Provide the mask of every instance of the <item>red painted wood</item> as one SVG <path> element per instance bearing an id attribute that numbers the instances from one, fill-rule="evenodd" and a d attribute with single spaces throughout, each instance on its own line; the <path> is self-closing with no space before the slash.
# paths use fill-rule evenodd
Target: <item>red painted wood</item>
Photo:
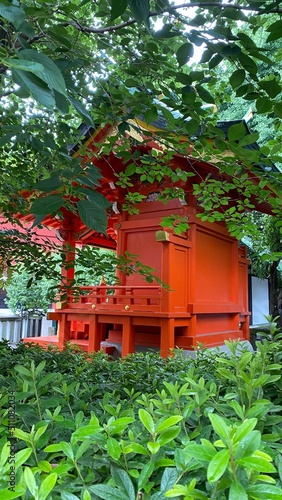
<path id="1" fill-rule="evenodd" d="M 170 286 L 170 292 L 153 283 L 147 283 L 136 271 L 127 276 L 118 271 L 119 287 L 82 287 L 83 295 L 77 300 L 70 295 L 62 309 L 50 314 L 51 318 L 59 320 L 58 346 L 62 349 L 67 341 L 80 342 L 88 352 L 99 350 L 102 339 L 121 343 L 122 357 L 134 351 L 137 345 L 147 345 L 159 347 L 162 356 L 169 356 L 173 348 L 178 347 L 187 349 L 196 347 L 199 342 L 208 347 L 223 344 L 225 340 L 243 338 L 248 340 L 249 324 L 248 299 L 248 263 L 245 250 L 238 247 L 238 242 L 229 235 L 223 222 L 211 224 L 200 220 L 196 199 L 192 194 L 194 182 L 200 181 L 208 174 L 216 178 L 219 172 L 216 167 L 191 158 L 182 158 L 176 155 L 170 163 L 171 168 L 180 167 L 198 174 L 187 182 L 179 181 L 178 186 L 183 188 L 186 194 L 186 204 L 178 199 L 170 200 L 166 205 L 157 201 L 151 201 L 150 195 L 171 185 L 164 177 L 161 185 L 150 186 L 139 182 L 131 188 L 147 197 L 147 201 L 138 205 L 139 213 L 131 215 L 126 211 L 109 217 L 109 229 L 117 240 L 117 255 L 127 252 L 135 255 L 140 262 L 155 269 L 156 276 Z M 127 191 L 113 184 L 116 179 L 115 175 L 126 167 L 113 152 L 108 157 L 96 157 L 92 160 L 102 171 L 103 178 L 99 190 L 110 200 L 122 204 Z M 66 233 L 65 244 L 70 246 L 67 255 L 68 264 L 72 261 L 77 231 L 84 230 L 80 220 L 66 212 L 63 227 Z M 186 234 L 179 236 L 160 225 L 162 218 L 171 215 L 187 217 L 190 227 Z M 98 131 L 93 139 L 95 143 L 88 142 L 93 151 L 98 152 L 97 143 L 105 138 L 110 131 L 110 127 Z M 150 154 L 150 148 L 160 146 L 153 141 L 145 147 L 140 147 L 140 153 Z M 67 269 L 62 273 L 67 282 L 72 282 L 73 269 Z"/>

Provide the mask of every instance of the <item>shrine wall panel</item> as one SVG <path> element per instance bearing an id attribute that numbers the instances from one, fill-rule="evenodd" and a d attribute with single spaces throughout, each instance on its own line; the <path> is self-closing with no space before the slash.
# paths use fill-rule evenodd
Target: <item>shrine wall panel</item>
<path id="1" fill-rule="evenodd" d="M 174 246 L 173 261 L 173 266 L 171 282 L 170 286 L 173 288 L 172 297 L 172 307 L 176 310 L 187 311 L 188 296 L 187 298 L 188 282 L 189 277 L 188 274 L 188 252 L 187 248 L 176 245 Z"/>
<path id="2" fill-rule="evenodd" d="M 234 262 L 234 254 L 233 250 L 234 240 L 226 238 L 216 233 L 211 233 L 198 228 L 196 236 L 196 247 L 194 250 L 196 254 L 195 260 L 196 264 L 195 281 L 195 303 L 221 303 L 225 304 L 233 302 L 232 283 L 232 277 L 234 270 L 234 265 L 239 265 Z"/>
<path id="3" fill-rule="evenodd" d="M 197 316 L 197 339 L 200 335 L 208 333 L 227 332 L 232 332 L 239 329 L 239 323 L 236 315 L 226 314 L 202 314 Z"/>
<path id="4" fill-rule="evenodd" d="M 156 270 L 156 273 L 159 277 L 161 274 L 162 262 L 162 246 L 156 241 L 155 234 L 155 227 L 154 230 L 142 230 L 142 232 L 138 231 L 135 232 L 131 231 L 127 233 L 127 243 L 126 250 L 132 254 L 138 255 L 138 260 L 144 265 L 149 266 Z M 127 277 L 126 280 L 126 285 L 144 285 L 149 284 L 142 277 L 138 275 L 133 273 L 132 275 Z"/>

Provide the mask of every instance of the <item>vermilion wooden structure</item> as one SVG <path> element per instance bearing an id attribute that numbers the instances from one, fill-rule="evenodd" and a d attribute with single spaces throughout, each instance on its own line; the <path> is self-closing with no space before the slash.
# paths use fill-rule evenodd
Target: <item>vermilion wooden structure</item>
<path id="1" fill-rule="evenodd" d="M 69 342 L 75 343 L 88 352 L 98 351 L 103 346 L 121 345 L 121 356 L 135 351 L 136 346 L 158 347 L 162 356 L 169 356 L 176 347 L 191 350 L 200 343 L 207 347 L 222 346 L 227 339 L 249 339 L 248 282 L 248 262 L 245 246 L 238 246 L 238 241 L 230 236 L 224 224 L 203 222 L 197 216 L 200 210 L 192 193 L 192 184 L 208 175 L 218 177 L 218 169 L 213 165 L 175 155 L 170 166 L 175 169 L 193 170 L 198 175 L 178 184 L 187 192 L 185 200 L 173 199 L 166 204 L 154 200 L 154 192 L 166 187 L 168 182 L 164 179 L 162 188 L 136 182 L 134 189 L 139 188 L 147 200 L 138 205 L 139 213 L 131 216 L 126 212 L 112 213 L 109 218 L 108 237 L 90 233 L 94 244 L 113 248 L 116 244 L 117 255 L 122 254 L 126 251 L 137 255 L 141 262 L 156 269 L 157 276 L 171 287 L 169 291 L 155 284 L 146 284 L 137 274 L 119 275 L 120 284 L 116 286 L 104 286 L 82 287 L 79 297 L 70 295 L 65 303 L 60 303 L 59 309 L 49 314 L 50 318 L 58 321 L 58 333 L 56 337 L 40 337 L 32 340 L 42 345 L 54 343 L 61 349 Z M 103 179 L 100 191 L 112 201 L 121 204 L 126 191 L 114 185 L 116 176 L 125 166 L 113 152 L 106 157 L 97 155 L 99 141 L 104 141 L 111 130 L 107 128 L 96 131 L 88 141 L 88 147 L 92 147 L 96 158 L 92 160 L 101 168 Z M 78 218 L 66 212 L 60 232 L 64 239 L 73 249 L 85 229 Z M 160 225 L 162 218 L 172 214 L 188 217 L 189 230 L 179 237 L 170 230 L 164 230 Z M 153 148 L 159 148 L 157 141 L 147 141 L 146 154 Z M 67 279 L 73 279 L 74 269 L 69 268 L 62 271 Z M 68 254 L 68 259 L 73 260 L 72 249 Z M 267 205 L 257 208 L 267 212 Z M 83 243 L 91 241 L 85 237 Z"/>

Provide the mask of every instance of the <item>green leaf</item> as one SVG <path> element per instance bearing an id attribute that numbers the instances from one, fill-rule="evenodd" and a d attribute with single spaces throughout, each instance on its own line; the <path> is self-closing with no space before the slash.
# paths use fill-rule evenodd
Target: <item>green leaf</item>
<path id="1" fill-rule="evenodd" d="M 26 462 L 30 456 L 32 452 L 32 449 L 30 448 L 26 448 L 16 453 L 15 460 L 15 467 L 17 468 Z"/>
<path id="2" fill-rule="evenodd" d="M 207 478 L 210 483 L 214 483 L 220 479 L 222 477 L 228 466 L 230 458 L 230 451 L 226 449 L 222 449 L 224 450 L 219 451 L 213 458 L 210 463 L 207 470 Z"/>
<path id="3" fill-rule="evenodd" d="M 184 85 L 191 85 L 192 81 L 191 76 L 184 73 L 180 72 L 181 73 L 176 73 L 175 78 L 175 80 L 183 84 Z"/>
<path id="4" fill-rule="evenodd" d="M 229 438 L 231 429 L 229 428 L 223 419 L 223 418 L 218 415 L 212 413 L 208 413 L 210 414 L 208 415 L 214 430 L 219 436 L 222 440 L 226 440 Z"/>
<path id="5" fill-rule="evenodd" d="M 238 123 L 240 124 L 235 124 L 231 126 L 228 130 L 228 139 L 230 142 L 234 142 L 237 141 L 245 136 L 247 132 L 246 128 L 243 122 Z"/>
<path id="6" fill-rule="evenodd" d="M 249 134 L 244 137 L 239 142 L 239 146 L 244 147 L 244 146 L 256 143 L 256 142 L 259 138 L 259 133 L 252 133 L 254 134 Z"/>
<path id="7" fill-rule="evenodd" d="M 282 104 L 281 102 L 277 102 L 276 104 L 275 102 L 274 108 L 274 112 L 275 116 L 280 117 L 278 118 L 282 118 Z"/>
<path id="8" fill-rule="evenodd" d="M 74 453 L 72 447 L 69 443 L 63 441 L 59 443 L 63 452 L 69 459 L 73 461 L 74 459 Z"/>
<path id="9" fill-rule="evenodd" d="M 236 460 L 247 456 L 251 456 L 259 447 L 261 442 L 261 435 L 259 431 L 251 431 L 242 439 L 240 440 L 235 456 Z"/>
<path id="10" fill-rule="evenodd" d="M 32 471 L 29 467 L 25 467 L 24 472 L 24 477 L 25 483 L 30 492 L 33 497 L 37 497 L 38 488 L 34 475 Z"/>
<path id="11" fill-rule="evenodd" d="M 200 85 L 196 85 L 196 89 L 200 98 L 205 102 L 208 103 L 214 103 L 214 99 L 212 95 L 202 86 Z"/>
<path id="12" fill-rule="evenodd" d="M 62 491 L 61 496 L 61 500 L 80 500 L 80 498 L 78 496 L 71 493 L 70 492 Z M 56 468 L 57 471 L 60 466 Z"/>
<path id="13" fill-rule="evenodd" d="M 16 498 L 23 497 L 25 494 L 25 489 L 19 486 L 15 486 L 15 491 L 11 491 L 10 488 L 1 489 L 0 494 L 0 500 L 12 500 Z"/>
<path id="14" fill-rule="evenodd" d="M 122 469 L 121 469 L 114 467 L 111 470 L 112 477 L 117 487 L 126 495 L 127 495 L 128 499 L 135 499 L 135 492 L 133 484 L 127 472 Z"/>
<path id="15" fill-rule="evenodd" d="M 95 206 L 101 210 L 105 210 L 109 208 L 112 204 L 104 196 L 95 189 L 93 191 L 93 187 L 91 190 L 86 188 L 87 189 L 81 189 L 77 192 L 81 193 L 86 194 L 87 198 L 91 204 L 95 205 Z"/>
<path id="16" fill-rule="evenodd" d="M 185 128 L 188 134 L 191 136 L 196 133 L 198 132 L 199 128 L 199 122 L 193 118 L 185 123 Z"/>
<path id="17" fill-rule="evenodd" d="M 55 90 L 61 94 L 66 95 L 66 85 L 63 77 L 58 67 L 49 57 L 44 54 L 40 53 L 35 50 L 29 49 L 24 49 L 19 52 L 19 58 L 24 60 L 31 61 L 38 63 L 43 66 L 43 71 L 33 71 L 36 75 L 38 77 L 42 80 L 51 88 Z"/>
<path id="18" fill-rule="evenodd" d="M 153 34 L 155 39 L 160 39 L 164 38 L 165 39 L 174 37 L 178 35 L 179 33 L 178 31 L 174 30 L 172 30 L 173 26 L 172 22 L 168 24 L 164 24 L 162 29 L 158 30 Z"/>
<path id="19" fill-rule="evenodd" d="M 1 1 L 0 6 L 0 17 L 4 18 L 15 26 L 15 28 L 19 28 L 20 25 L 24 22 L 26 18 L 24 10 L 16 6 L 10 4 L 3 1 Z"/>
<path id="20" fill-rule="evenodd" d="M 129 164 L 126 168 L 124 172 L 126 176 L 130 176 L 134 174 L 136 171 L 137 165 L 134 163 Z"/>
<path id="21" fill-rule="evenodd" d="M 193 458 L 201 463 L 204 462 L 210 462 L 217 452 L 213 445 L 211 447 L 203 444 L 198 444 L 194 442 L 190 442 L 186 447 L 185 446 L 184 453 L 186 457 L 187 455 L 191 458 Z"/>
<path id="22" fill-rule="evenodd" d="M 147 445 L 148 449 L 153 455 L 157 453 L 159 450 L 161 445 L 159 443 L 153 442 L 148 442 Z"/>
<path id="23" fill-rule="evenodd" d="M 162 446 L 167 443 L 175 439 L 181 430 L 180 427 L 171 427 L 161 432 L 157 439 L 157 443 L 158 443 Z"/>
<path id="24" fill-rule="evenodd" d="M 95 485 L 87 488 L 90 490 L 90 491 L 100 498 L 104 500 L 129 500 L 129 497 L 124 493 L 119 490 L 121 489 L 114 488 L 111 486 L 103 484 L 99 484 L 101 485 Z"/>
<path id="25" fill-rule="evenodd" d="M 34 441 L 37 441 L 44 433 L 48 427 L 48 424 L 43 426 L 38 429 L 37 430 L 34 437 Z"/>
<path id="26" fill-rule="evenodd" d="M 26 88 L 34 99 L 46 108 L 51 109 L 55 107 L 55 101 L 51 91 L 45 83 L 34 74 L 24 71 L 16 69 L 12 69 L 12 73 L 13 79 L 16 83 L 22 87 Z"/>
<path id="27" fill-rule="evenodd" d="M 197 94 L 196 93 L 195 87 L 191 85 L 183 87 L 182 92 L 182 99 L 184 103 L 189 105 L 194 103 L 196 99 Z M 193 120 L 189 120 L 189 122 L 187 120 L 186 124 Z"/>
<path id="28" fill-rule="evenodd" d="M 87 491 L 89 490 L 85 490 L 84 489 L 83 496 L 82 500 L 91 500 L 91 496 L 89 492 Z"/>
<path id="29" fill-rule="evenodd" d="M 10 455 L 10 442 L 6 442 L 1 451 L 0 462 L 0 468 L 2 468 L 5 464 L 7 460 Z"/>
<path id="30" fill-rule="evenodd" d="M 134 418 L 130 417 L 121 417 L 121 418 L 111 421 L 108 423 L 108 427 L 109 431 L 111 434 L 122 433 L 128 426 L 130 424 L 134 422 Z"/>
<path id="31" fill-rule="evenodd" d="M 246 74 L 244 69 L 238 69 L 232 74 L 229 80 L 231 85 L 233 89 L 235 89 L 241 85 L 244 82 Z"/>
<path id="32" fill-rule="evenodd" d="M 257 419 L 255 418 L 245 419 L 244 421 L 237 429 L 234 436 L 234 442 L 238 442 L 249 434 L 255 427 L 257 423 Z"/>
<path id="33" fill-rule="evenodd" d="M 42 64 L 31 61 L 26 60 L 22 60 L 14 58 L 9 58 L 11 59 L 4 59 L 2 60 L 5 65 L 11 68 L 14 68 L 19 69 L 24 71 L 28 71 L 36 73 L 37 72 L 43 72 L 44 68 Z"/>
<path id="34" fill-rule="evenodd" d="M 246 491 L 250 495 L 254 498 L 256 499 L 265 500 L 265 499 L 270 500 L 281 500 L 282 496 L 282 489 L 278 487 L 272 485 L 266 484 L 259 484 L 257 485 L 249 486 Z"/>
<path id="35" fill-rule="evenodd" d="M 135 18 L 138 24 L 142 24 L 143 20 L 148 29 L 149 25 L 149 19 L 150 9 L 149 0 L 128 0 L 127 2 L 130 9 L 134 18 Z"/>
<path id="36" fill-rule="evenodd" d="M 258 69 L 256 64 L 254 60 L 246 54 L 244 53 L 240 53 L 238 56 L 238 58 L 241 64 L 246 71 L 252 75 L 256 75 Z"/>
<path id="37" fill-rule="evenodd" d="M 49 474 L 50 473 L 53 471 L 51 464 L 48 461 L 44 460 L 43 460 L 38 463 L 38 467 L 44 472 Z"/>
<path id="38" fill-rule="evenodd" d="M 15 370 L 19 372 L 20 374 L 24 375 L 29 378 L 32 378 L 32 374 L 31 371 L 23 366 L 17 365 L 16 367 L 15 365 Z"/>
<path id="39" fill-rule="evenodd" d="M 45 361 L 41 361 L 37 367 L 36 366 L 35 373 L 35 378 L 39 378 L 38 377 L 43 371 L 45 367 L 46 363 Z M 32 363 L 32 369 L 34 365 Z"/>
<path id="40" fill-rule="evenodd" d="M 158 111 L 156 107 L 154 106 L 152 106 L 148 109 L 147 109 L 144 115 L 145 122 L 149 124 L 153 122 L 158 119 Z"/>
<path id="41" fill-rule="evenodd" d="M 107 439 L 107 442 L 106 447 L 109 454 L 114 460 L 119 460 L 122 451 L 120 445 L 116 439 L 112 437 L 111 437 Z"/>
<path id="42" fill-rule="evenodd" d="M 150 462 L 147 462 L 142 469 L 140 475 L 138 479 L 138 489 L 141 490 L 148 484 L 150 478 L 154 471 L 154 463 Z"/>
<path id="43" fill-rule="evenodd" d="M 256 109 L 259 114 L 267 113 L 271 110 L 273 105 L 271 101 L 268 99 L 264 97 L 261 97 L 256 100 Z"/>
<path id="44" fill-rule="evenodd" d="M 167 491 L 173 487 L 177 480 L 178 476 L 177 470 L 175 468 L 167 467 L 166 467 L 163 473 L 161 480 L 160 490 L 165 493 Z"/>
<path id="45" fill-rule="evenodd" d="M 221 12 L 221 16 L 226 17 L 230 19 L 236 20 L 240 20 L 244 21 L 246 20 L 246 16 L 243 11 L 238 11 L 233 8 L 229 7 L 224 7 Z"/>
<path id="46" fill-rule="evenodd" d="M 144 409 L 140 409 L 138 413 L 140 421 L 141 421 L 144 426 L 148 431 L 150 434 L 154 434 L 155 430 L 155 425 L 153 420 L 150 414 Z"/>
<path id="47" fill-rule="evenodd" d="M 67 98 L 62 94 L 54 90 L 54 92 L 55 102 L 58 109 L 62 114 L 67 114 L 69 111 L 69 103 Z"/>
<path id="48" fill-rule="evenodd" d="M 242 485 L 238 483 L 232 482 L 230 488 L 229 493 L 228 500 L 248 500 L 249 497 L 248 496 L 245 489 Z"/>
<path id="49" fill-rule="evenodd" d="M 94 127 L 94 123 L 92 118 L 91 116 L 83 104 L 72 96 L 70 95 L 69 94 L 68 98 L 70 102 L 73 107 L 79 114 L 83 119 L 85 123 L 93 127 Z"/>
<path id="50" fill-rule="evenodd" d="M 38 388 L 40 388 L 44 386 L 49 384 L 51 381 L 57 377 L 57 374 L 55 373 L 49 373 L 42 378 L 41 378 L 39 383 L 38 384 Z"/>
<path id="51" fill-rule="evenodd" d="M 55 452 L 62 451 L 62 449 L 61 444 L 51 444 L 53 445 L 48 445 L 44 450 L 44 452 L 51 452 L 51 453 Z"/>
<path id="52" fill-rule="evenodd" d="M 193 57 L 194 53 L 194 48 L 192 44 L 187 42 L 180 46 L 177 51 L 176 54 L 177 61 L 180 67 L 186 64 L 191 57 Z"/>
<path id="53" fill-rule="evenodd" d="M 124 454 L 133 453 L 144 455 L 148 455 L 148 451 L 145 447 L 138 443 L 130 442 L 124 448 Z"/>
<path id="54" fill-rule="evenodd" d="M 83 440 L 86 438 L 88 438 L 95 435 L 103 430 L 103 428 L 98 425 L 87 425 L 85 426 L 80 428 L 75 431 L 72 435 L 73 438 L 77 440 Z"/>
<path id="55" fill-rule="evenodd" d="M 39 489 L 38 500 L 45 500 L 48 496 L 54 487 L 56 483 L 57 479 L 57 475 L 56 473 L 52 473 L 46 477 L 42 482 Z"/>
<path id="56" fill-rule="evenodd" d="M 111 0 L 111 20 L 114 20 L 119 17 L 123 14 L 127 7 L 127 0 Z"/>
<path id="57" fill-rule="evenodd" d="M 272 79 L 272 80 L 260 82 L 260 87 L 264 89 L 269 96 L 271 98 L 275 98 L 281 91 L 282 90 L 280 85 L 279 84 L 276 80 Z"/>
<path id="58" fill-rule="evenodd" d="M 229 44 L 222 47 L 221 53 L 227 58 L 236 56 L 241 53 L 241 48 L 236 44 Z"/>
<path id="59" fill-rule="evenodd" d="M 159 433 L 173 426 L 179 422 L 183 419 L 183 417 L 179 415 L 175 415 L 165 419 L 164 421 L 158 423 L 156 427 L 156 431 Z"/>
<path id="60" fill-rule="evenodd" d="M 266 30 L 266 31 L 270 32 L 270 33 L 267 39 L 267 42 L 273 41 L 278 39 L 282 37 L 282 19 L 271 24 Z"/>
<path id="61" fill-rule="evenodd" d="M 219 65 L 222 60 L 223 60 L 223 57 L 219 54 L 215 54 L 211 59 L 209 62 L 209 69 L 212 69 Z"/>
<path id="62" fill-rule="evenodd" d="M 90 440 L 82 442 L 78 449 L 77 450 L 75 456 L 75 460 L 78 461 L 89 448 L 92 444 Z"/>
<path id="63" fill-rule="evenodd" d="M 26 442 L 30 442 L 30 438 L 29 434 L 22 430 L 17 428 L 17 429 L 14 430 L 14 436 L 17 438 Z"/>
<path id="64" fill-rule="evenodd" d="M 247 456 L 249 457 L 244 457 L 237 460 L 238 464 L 242 465 L 244 468 L 253 470 L 261 472 L 271 473 L 276 472 L 276 470 L 274 466 L 269 462 L 263 458 L 262 457 L 252 456 L 251 457 Z"/>
<path id="65" fill-rule="evenodd" d="M 62 198 L 58 195 L 51 195 L 43 197 L 35 199 L 32 204 L 30 209 L 30 213 L 41 215 L 42 214 L 46 215 L 51 214 L 59 210 L 62 206 L 64 202 Z"/>

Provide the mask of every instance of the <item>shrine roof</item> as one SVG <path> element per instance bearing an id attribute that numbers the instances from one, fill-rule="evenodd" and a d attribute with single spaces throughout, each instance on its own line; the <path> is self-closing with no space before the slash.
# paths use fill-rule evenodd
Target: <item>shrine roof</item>
<path id="1" fill-rule="evenodd" d="M 228 132 L 231 126 L 239 124 L 243 124 L 246 130 L 246 135 L 250 135 L 251 132 L 245 119 L 244 119 L 228 120 L 219 120 L 216 126 L 219 130 L 223 132 L 225 139 L 229 138 L 228 137 Z M 83 142 L 85 142 L 92 137 L 95 132 L 99 130 L 99 124 L 92 126 L 82 123 L 78 129 L 78 134 L 82 139 Z M 150 125 L 157 129 L 162 130 L 166 130 L 167 126 L 167 121 L 160 114 L 157 119 L 153 121 Z M 280 171 L 273 162 L 271 165 L 267 165 L 261 162 L 256 166 L 265 171 L 270 171 L 279 173 Z M 257 142 L 253 142 L 253 143 L 245 145 L 244 149 L 252 151 L 259 151 L 260 147 Z M 74 154 L 79 150 L 80 146 L 79 142 L 70 145 L 68 149 L 70 154 Z M 193 138 L 201 136 L 202 132 L 202 127 L 200 126 L 198 131 L 194 134 Z M 144 117 L 140 115 L 137 119 L 145 124 Z M 182 136 L 187 137 L 187 141 L 193 139 L 188 136 Z M 180 117 L 180 113 L 176 112 L 178 113 Z"/>

